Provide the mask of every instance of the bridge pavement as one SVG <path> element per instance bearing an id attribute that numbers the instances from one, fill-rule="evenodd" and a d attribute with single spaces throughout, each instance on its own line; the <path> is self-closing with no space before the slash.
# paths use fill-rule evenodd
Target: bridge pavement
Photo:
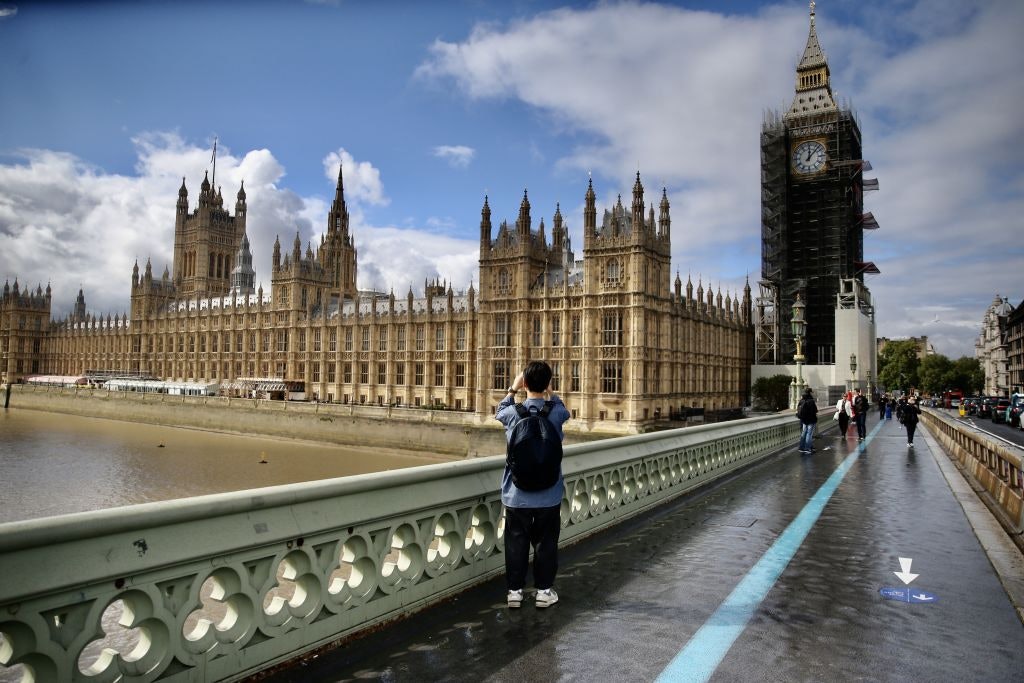
<path id="1" fill-rule="evenodd" d="M 842 439 L 833 430 L 816 439 L 817 452 L 807 457 L 792 448 L 706 491 L 686 497 L 563 551 L 557 588 L 562 601 L 542 611 L 527 600 L 519 611 L 505 608 L 503 576 L 485 583 L 449 602 L 266 677 L 269 681 L 592 681 L 832 681 L 1020 681 L 1024 665 L 1024 633 L 1018 608 L 1024 604 L 1024 561 L 923 427 L 912 450 L 907 448 L 905 432 L 895 420 L 880 424 L 871 416 L 868 440 Z M 932 602 L 909 603 L 883 597 L 883 588 L 902 588 L 900 558 L 911 558 L 914 593 Z"/>

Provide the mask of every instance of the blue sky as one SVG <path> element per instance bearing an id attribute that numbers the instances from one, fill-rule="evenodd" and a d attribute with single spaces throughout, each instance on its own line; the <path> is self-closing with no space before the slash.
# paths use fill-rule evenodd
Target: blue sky
<path id="1" fill-rule="evenodd" d="M 808 26 L 807 2 L 550 3 L 546 2 L 339 2 L 140 2 L 0 4 L 0 279 L 54 286 L 54 315 L 68 313 L 81 284 L 95 313 L 119 313 L 127 308 L 132 263 L 150 258 L 158 273 L 171 264 L 174 201 L 183 175 L 194 206 L 214 135 L 220 138 L 217 177 L 228 205 L 245 179 L 257 279 L 267 284 L 273 238 L 317 240 L 324 228 L 339 161 L 343 159 L 362 286 L 404 292 L 437 275 L 462 290 L 475 280 L 480 206 L 488 193 L 495 223 L 515 219 L 524 188 L 529 190 L 534 223 L 550 222 L 558 201 L 581 257 L 582 202 L 589 173 L 604 207 L 630 192 L 638 168 L 651 202 L 665 186 L 672 204 L 673 269 L 725 291 L 738 291 L 748 273 L 755 287 L 760 267 L 759 132 L 763 110 L 788 106 Z M 1024 3 L 974 0 L 824 0 L 816 5 L 818 34 L 833 71 L 833 89 L 859 113 L 866 153 L 882 186 L 865 201 L 883 227 L 865 239 L 865 254 L 883 273 L 869 278 L 881 336 L 928 335 L 942 354 L 971 355 L 985 309 L 998 292 L 1016 304 L 1024 297 L 1024 177 L 1020 162 L 1024 148 Z"/>

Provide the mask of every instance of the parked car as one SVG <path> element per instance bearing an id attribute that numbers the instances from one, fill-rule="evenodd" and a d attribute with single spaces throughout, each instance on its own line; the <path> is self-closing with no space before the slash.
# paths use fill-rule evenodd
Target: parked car
<path id="1" fill-rule="evenodd" d="M 977 412 L 977 416 L 981 418 L 992 419 L 992 411 L 995 399 L 990 397 L 984 397 L 979 401 Z"/>
<path id="2" fill-rule="evenodd" d="M 1007 410 L 1010 406 L 1010 402 L 1009 398 L 998 398 L 995 402 L 992 408 L 992 421 L 995 423 L 1006 423 Z"/>

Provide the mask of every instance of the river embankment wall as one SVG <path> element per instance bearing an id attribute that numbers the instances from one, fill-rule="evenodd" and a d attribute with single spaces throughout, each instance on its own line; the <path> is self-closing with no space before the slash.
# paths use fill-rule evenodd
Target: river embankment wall
<path id="1" fill-rule="evenodd" d="M 462 457 L 475 457 L 499 454 L 505 451 L 504 431 L 493 419 L 482 423 L 475 413 L 370 405 L 334 404 L 223 397 L 177 396 L 164 394 L 111 391 L 91 388 L 13 385 L 10 400 L 10 409 L 27 409 L 212 431 L 299 439 L 347 445 L 406 449 Z M 601 435 L 566 432 L 566 444 L 600 439 Z"/>

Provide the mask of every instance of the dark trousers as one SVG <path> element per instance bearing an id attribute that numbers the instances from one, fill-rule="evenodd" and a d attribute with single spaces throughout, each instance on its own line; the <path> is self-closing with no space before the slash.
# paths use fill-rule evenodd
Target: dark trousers
<path id="1" fill-rule="evenodd" d="M 553 586 L 558 566 L 557 552 L 560 529 L 560 505 L 547 508 L 505 508 L 504 548 L 507 586 L 508 590 L 522 590 L 525 586 L 531 545 L 535 550 L 533 569 L 535 587 L 539 590 L 549 589 Z"/>
<path id="2" fill-rule="evenodd" d="M 858 436 L 860 438 L 866 438 L 866 419 L 867 415 L 864 411 L 855 415 L 855 420 L 857 428 Z"/>
<path id="3" fill-rule="evenodd" d="M 914 438 L 914 434 L 917 426 L 917 422 L 905 422 L 905 426 L 907 431 L 908 443 L 913 443 Z"/>
<path id="4" fill-rule="evenodd" d="M 840 433 L 845 437 L 847 433 L 850 418 L 848 414 L 844 411 L 840 411 L 838 415 L 838 422 Z"/>

